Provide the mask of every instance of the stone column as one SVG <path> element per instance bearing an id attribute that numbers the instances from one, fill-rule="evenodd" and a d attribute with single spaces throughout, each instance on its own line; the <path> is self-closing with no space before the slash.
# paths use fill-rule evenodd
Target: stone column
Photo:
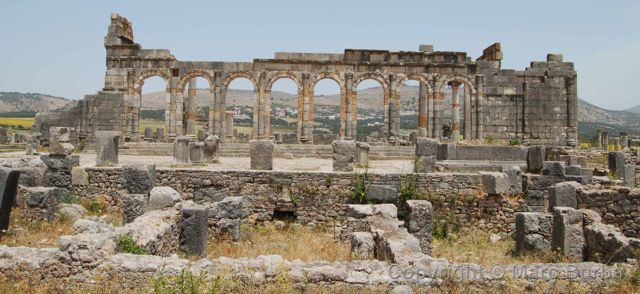
<path id="1" fill-rule="evenodd" d="M 596 143 L 596 148 L 601 149 L 603 144 L 602 143 L 603 138 L 602 134 L 602 130 L 598 129 L 597 128 Z"/>
<path id="2" fill-rule="evenodd" d="M 310 77 L 309 73 L 302 73 L 302 86 L 301 93 L 299 94 L 302 98 L 302 111 L 298 110 L 298 116 L 302 116 L 298 120 L 300 124 L 298 136 L 298 143 L 307 142 L 312 140 L 313 135 L 311 131 L 310 119 L 312 108 L 310 92 Z"/>
<path id="3" fill-rule="evenodd" d="M 397 139 L 398 133 L 398 129 L 397 131 L 395 122 L 396 116 L 397 111 L 398 113 L 397 107 L 395 101 L 390 100 L 392 101 L 389 101 L 388 110 L 389 123 L 387 126 L 388 132 L 388 138 L 394 137 L 392 138 Z"/>
<path id="4" fill-rule="evenodd" d="M 443 108 L 443 96 L 442 89 L 443 83 L 439 80 L 434 81 L 433 104 L 433 120 L 432 118 L 433 123 L 432 136 L 434 138 L 441 138 L 442 134 L 441 133 L 441 115 Z"/>
<path id="5" fill-rule="evenodd" d="M 308 121 L 308 136 L 307 141 L 306 143 L 310 144 L 314 144 L 314 121 L 315 117 L 314 102 L 315 96 L 314 89 L 309 86 L 308 94 L 309 104 L 308 115 L 309 115 L 307 119 Z"/>
<path id="6" fill-rule="evenodd" d="M 609 151 L 609 143 L 608 132 L 603 132 L 602 134 L 602 138 L 603 150 L 605 151 Z"/>
<path id="7" fill-rule="evenodd" d="M 186 135 L 196 135 L 195 129 L 196 109 L 196 97 L 197 89 L 196 78 L 191 78 L 188 85 L 188 91 L 187 98 L 185 102 L 186 122 Z"/>
<path id="8" fill-rule="evenodd" d="M 456 81 L 451 81 L 452 97 L 452 138 L 455 142 L 459 141 L 460 137 L 460 108 L 459 91 L 460 83 Z"/>
<path id="9" fill-rule="evenodd" d="M 340 118 L 339 124 L 340 124 L 338 137 L 341 139 L 344 139 L 346 135 L 347 121 L 348 121 L 346 113 L 348 112 L 346 111 L 347 105 L 347 97 L 346 90 L 345 88 L 341 88 L 340 97 L 340 115 L 339 120 Z"/>
<path id="10" fill-rule="evenodd" d="M 428 101 L 427 103 L 428 92 L 427 94 L 428 89 L 426 85 L 422 82 L 420 82 L 419 89 L 419 96 L 418 94 L 419 104 L 418 125 L 418 129 L 417 133 L 419 137 L 426 137 L 428 134 L 427 130 L 428 124 L 427 115 L 428 117 Z"/>
<path id="11" fill-rule="evenodd" d="M 345 75 L 346 97 L 345 101 L 346 103 L 345 111 L 346 109 L 345 118 L 346 131 L 345 138 L 346 140 L 354 139 L 355 136 L 354 131 L 354 127 L 356 127 L 356 122 L 353 121 L 353 114 L 354 110 L 352 104 L 354 97 L 357 97 L 357 91 L 353 87 L 353 76 L 350 72 Z"/>
<path id="12" fill-rule="evenodd" d="M 178 164 L 185 164 L 189 162 L 190 154 L 190 149 L 189 147 L 190 141 L 189 137 L 184 136 L 180 136 L 176 138 L 174 145 L 174 158 Z"/>
<path id="13" fill-rule="evenodd" d="M 222 125 L 225 118 L 223 113 L 220 112 L 226 111 L 226 106 L 223 107 L 224 99 L 222 95 L 222 80 L 220 72 L 214 72 L 214 84 L 213 99 L 214 103 L 213 107 L 214 113 L 212 117 L 214 126 L 210 130 L 212 134 L 216 135 L 221 138 L 224 137 L 222 131 Z"/>
<path id="14" fill-rule="evenodd" d="M 257 91 L 257 95 L 259 103 L 257 109 L 257 116 L 258 120 L 256 130 L 257 134 L 256 135 L 257 139 L 263 139 L 268 138 L 267 127 L 268 118 L 270 117 L 270 108 L 269 97 L 266 89 L 267 87 L 267 83 L 266 72 L 261 72 L 258 80 Z M 254 110 L 254 118 L 256 116 Z"/>
<path id="15" fill-rule="evenodd" d="M 431 88 L 431 91 L 427 97 L 427 108 L 428 106 L 427 113 L 428 117 L 427 122 L 427 137 L 433 138 L 432 137 L 434 136 L 433 132 L 434 128 L 434 100 L 435 90 Z M 435 84 L 434 87 L 435 89 Z"/>
<path id="16" fill-rule="evenodd" d="M 219 135 L 221 142 L 225 142 L 226 116 L 226 97 L 227 93 L 226 89 L 220 91 L 220 101 L 218 104 L 219 106 L 216 119 L 217 121 L 218 126 L 217 126 L 216 130 Z"/>
<path id="17" fill-rule="evenodd" d="M 96 139 L 96 166 L 114 166 L 118 164 L 118 152 L 119 132 L 115 131 L 96 131 L 94 135 Z"/>
<path id="18" fill-rule="evenodd" d="M 528 90 L 529 87 L 528 82 L 524 82 L 523 85 L 523 96 L 522 107 L 523 111 L 522 118 L 522 142 L 525 146 L 530 144 L 530 134 L 528 122 L 528 116 L 529 112 L 528 105 L 528 101 L 529 97 Z"/>
<path id="19" fill-rule="evenodd" d="M 575 77 L 565 79 L 567 95 L 567 131 L 566 135 L 567 139 L 567 146 L 576 146 L 578 142 L 578 134 L 577 127 L 578 123 L 577 112 L 577 85 Z"/>
<path id="20" fill-rule="evenodd" d="M 621 147 L 623 150 L 628 148 L 629 144 L 628 145 L 629 141 L 628 134 L 625 132 L 621 132 L 620 135 L 620 143 Z"/>
<path id="21" fill-rule="evenodd" d="M 472 92 L 469 84 L 464 84 L 464 139 L 469 141 L 472 137 L 472 131 L 471 122 L 472 124 L 471 115 L 471 92 Z"/>
<path id="22" fill-rule="evenodd" d="M 477 124 L 476 133 L 476 139 L 483 139 L 484 137 L 485 125 L 484 116 L 485 118 L 484 109 L 483 87 L 483 83 L 484 77 L 482 76 L 476 76 L 476 98 L 475 96 L 476 104 L 476 126 Z"/>
<path id="23" fill-rule="evenodd" d="M 140 110 L 141 98 L 141 92 L 139 92 L 135 94 L 135 98 L 133 102 L 133 110 L 131 113 L 132 126 L 131 139 L 133 141 L 137 141 L 140 139 L 139 130 L 139 119 L 141 108 Z"/>
<path id="24" fill-rule="evenodd" d="M 234 133 L 234 120 L 235 112 L 233 111 L 226 111 L 225 114 L 225 135 L 229 142 L 233 141 Z"/>
<path id="25" fill-rule="evenodd" d="M 209 94 L 209 101 L 208 122 L 208 130 L 207 135 L 213 134 L 215 126 L 215 122 L 216 102 L 216 96 L 214 88 L 215 88 L 215 85 L 209 85 L 213 88 L 211 88 L 211 92 Z"/>
<path id="26" fill-rule="evenodd" d="M 184 97 L 183 93 L 181 91 L 177 91 L 176 94 L 175 109 L 175 128 L 176 136 L 181 136 L 185 134 L 184 121 L 185 120 Z"/>

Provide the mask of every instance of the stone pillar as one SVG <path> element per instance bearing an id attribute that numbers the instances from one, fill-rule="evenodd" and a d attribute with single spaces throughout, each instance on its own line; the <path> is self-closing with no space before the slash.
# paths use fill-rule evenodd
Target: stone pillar
<path id="1" fill-rule="evenodd" d="M 189 163 L 190 153 L 189 145 L 190 141 L 189 137 L 183 136 L 179 136 L 175 139 L 174 148 L 174 158 L 177 164 L 185 164 Z"/>
<path id="2" fill-rule="evenodd" d="M 300 125 L 298 132 L 298 143 L 307 142 L 312 141 L 312 137 L 313 137 L 311 128 L 310 119 L 311 113 L 313 106 L 311 103 L 310 86 L 310 77 L 309 73 L 302 73 L 302 88 L 299 94 L 301 97 L 301 101 L 299 101 L 299 106 L 301 106 L 298 111 L 298 120 Z"/>
<path id="3" fill-rule="evenodd" d="M 340 117 L 339 115 L 340 122 L 339 133 L 337 137 L 341 139 L 344 139 L 346 135 L 347 121 L 348 121 L 346 113 L 348 112 L 346 111 L 347 105 L 347 98 L 346 89 L 341 87 L 340 98 Z"/>
<path id="4" fill-rule="evenodd" d="M 555 207 L 553 210 L 553 219 L 552 240 L 551 244 L 552 250 L 557 250 L 562 256 L 567 257 L 570 262 L 583 262 L 585 245 L 585 238 L 583 234 L 583 214 L 581 211 L 567 207 Z"/>
<path id="5" fill-rule="evenodd" d="M 210 135 L 205 139 L 204 144 L 204 155 L 205 161 L 210 163 L 215 161 L 216 160 L 218 156 L 218 152 L 220 148 L 220 141 L 217 135 Z"/>
<path id="6" fill-rule="evenodd" d="M 188 85 L 188 93 L 185 105 L 186 107 L 185 112 L 186 110 L 186 135 L 196 135 L 195 129 L 196 109 L 196 99 L 197 89 L 196 78 L 191 78 Z"/>
<path id="7" fill-rule="evenodd" d="M 601 149 L 603 144 L 602 143 L 603 137 L 602 130 L 598 129 L 597 128 L 596 143 L 596 147 L 599 149 Z"/>
<path id="8" fill-rule="evenodd" d="M 143 140 L 148 142 L 152 142 L 153 140 L 153 131 L 151 127 L 146 127 L 148 128 L 145 128 Z"/>
<path id="9" fill-rule="evenodd" d="M 388 137 L 391 138 L 398 139 L 399 132 L 396 128 L 396 113 L 398 112 L 396 103 L 392 100 L 390 100 L 388 104 L 388 112 L 389 122 L 387 126 L 388 132 Z"/>
<path id="10" fill-rule="evenodd" d="M 405 222 L 408 232 L 414 235 L 419 241 L 421 250 L 423 254 L 431 255 L 432 251 L 433 214 L 433 208 L 431 202 L 424 200 L 407 200 L 406 203 Z"/>
<path id="11" fill-rule="evenodd" d="M 202 142 L 190 142 L 189 147 L 189 159 L 191 163 L 203 163 L 204 161 L 204 143 Z"/>
<path id="12" fill-rule="evenodd" d="M 472 137 L 472 132 L 471 105 L 471 86 L 467 84 L 464 84 L 464 139 L 469 141 Z"/>
<path id="13" fill-rule="evenodd" d="M 528 82 L 524 82 L 523 85 L 523 91 L 522 112 L 523 110 L 522 117 L 522 144 L 528 146 L 530 143 L 530 132 L 528 123 L 529 111 L 528 107 L 529 93 L 529 86 Z"/>
<path id="14" fill-rule="evenodd" d="M 628 134 L 625 132 L 621 132 L 620 135 L 620 143 L 621 147 L 623 150 L 628 148 L 629 146 L 629 141 Z"/>
<path id="15" fill-rule="evenodd" d="M 249 142 L 250 148 L 250 155 L 251 161 L 250 165 L 251 169 L 258 170 L 273 170 L 273 155 L 274 145 L 273 141 L 269 140 L 252 140 Z"/>
<path id="16" fill-rule="evenodd" d="M 369 144 L 361 142 L 357 142 L 356 145 L 356 163 L 357 163 L 359 167 L 368 167 L 369 161 L 369 154 L 370 148 Z"/>
<path id="17" fill-rule="evenodd" d="M 636 168 L 635 164 L 624 165 L 624 185 L 631 188 L 635 188 L 636 186 Z"/>
<path id="18" fill-rule="evenodd" d="M 254 137 L 254 139 L 263 139 L 268 138 L 267 127 L 267 122 L 270 116 L 270 105 L 268 100 L 268 96 L 266 90 L 267 85 L 266 72 L 261 72 L 258 81 L 258 85 L 256 86 L 255 93 L 258 103 L 256 108 L 254 108 L 254 120 L 257 118 L 257 124 L 255 120 L 254 123 L 254 130 L 256 130 Z"/>
<path id="19" fill-rule="evenodd" d="M 156 138 L 158 142 L 164 142 L 165 138 L 164 137 L 164 129 L 162 128 L 157 128 L 156 131 Z"/>
<path id="20" fill-rule="evenodd" d="M 455 142 L 459 141 L 460 137 L 460 106 L 459 91 L 460 83 L 456 81 L 451 81 L 452 97 L 452 138 Z"/>
<path id="21" fill-rule="evenodd" d="M 516 255 L 520 255 L 526 252 L 541 253 L 547 253 L 551 248 L 550 240 L 551 240 L 553 218 L 552 214 L 535 212 L 517 212 L 515 216 L 515 228 L 516 246 L 515 251 Z"/>
<path id="22" fill-rule="evenodd" d="M 536 145 L 534 146 L 529 146 L 527 156 L 527 170 L 530 172 L 539 174 L 542 170 L 544 166 L 545 156 L 545 150 L 544 146 Z"/>
<path id="23" fill-rule="evenodd" d="M 416 145 L 415 158 L 415 162 L 414 171 L 417 173 L 425 173 L 434 172 L 437 158 L 438 140 L 429 138 L 419 137 L 421 138 L 417 138 Z"/>
<path id="24" fill-rule="evenodd" d="M 619 138 L 613 138 L 612 141 L 613 146 L 613 150 L 616 151 L 621 150 L 620 142 Z"/>
<path id="25" fill-rule="evenodd" d="M 222 80 L 220 72 L 214 72 L 214 84 L 213 97 L 214 103 L 213 107 L 214 111 L 213 120 L 213 126 L 210 130 L 211 133 L 220 137 L 220 138 L 224 137 L 222 130 L 222 125 L 225 118 L 224 115 L 224 111 L 226 111 L 226 106 L 224 102 L 224 98 L 225 98 L 222 94 Z"/>
<path id="26" fill-rule="evenodd" d="M 220 97 L 219 108 L 216 120 L 217 122 L 217 127 L 216 131 L 220 138 L 221 142 L 225 142 L 226 128 L 226 101 L 225 103 L 227 91 L 225 90 L 220 92 Z"/>
<path id="27" fill-rule="evenodd" d="M 567 98 L 567 126 L 566 130 L 567 144 L 569 146 L 576 146 L 578 143 L 578 132 L 577 128 L 578 124 L 577 93 L 577 86 L 576 77 L 570 77 L 565 79 Z"/>
<path id="28" fill-rule="evenodd" d="M 426 85 L 422 82 L 420 82 L 419 89 L 418 101 L 419 103 L 418 107 L 419 111 L 418 118 L 418 134 L 417 132 L 418 137 L 424 137 L 428 136 L 427 128 L 428 126 L 428 89 Z"/>
<path id="29" fill-rule="evenodd" d="M 20 171 L 13 169 L 11 169 L 0 166 L 0 230 L 5 231 L 9 228 L 10 215 L 17 195 L 17 190 L 19 182 Z"/>
<path id="30" fill-rule="evenodd" d="M 616 152 L 609 152 L 608 155 L 608 168 L 610 171 L 616 178 L 621 179 L 623 178 L 624 174 L 625 155 L 624 152 L 618 151 Z"/>
<path id="31" fill-rule="evenodd" d="M 608 132 L 602 132 L 602 140 L 603 150 L 605 151 L 609 151 L 609 143 Z"/>
<path id="32" fill-rule="evenodd" d="M 200 255 L 198 256 L 206 255 L 207 250 L 208 232 L 208 224 L 209 212 L 206 206 L 195 204 L 193 202 L 189 202 L 183 205 L 182 210 L 182 220 L 180 224 L 181 235 L 180 238 L 180 246 L 183 251 L 189 255 Z"/>
<path id="33" fill-rule="evenodd" d="M 433 104 L 433 123 L 432 138 L 441 138 L 442 136 L 441 130 L 442 126 L 442 121 L 441 116 L 443 109 L 443 99 L 444 97 L 442 91 L 443 82 L 437 79 L 434 83 Z"/>
<path id="34" fill-rule="evenodd" d="M 139 92 L 135 94 L 134 99 L 132 102 L 131 121 L 131 140 L 136 141 L 140 140 L 139 134 L 139 130 L 140 126 L 139 123 L 141 100 L 141 91 L 139 91 Z"/>
<path id="35" fill-rule="evenodd" d="M 357 116 L 357 105 L 355 110 L 352 104 L 355 99 L 357 102 L 357 91 L 353 87 L 353 75 L 350 73 L 345 74 L 346 97 L 345 101 L 346 105 L 345 121 L 346 128 L 345 139 L 349 140 L 355 138 L 355 134 L 354 129 L 356 126 L 357 121 L 354 123 L 353 119 L 354 110 Z"/>
<path id="36" fill-rule="evenodd" d="M 356 143 L 351 140 L 335 140 L 332 142 L 333 154 L 333 170 L 336 171 L 349 172 L 353 171 L 354 167 L 355 154 L 356 150 Z"/>
<path id="37" fill-rule="evenodd" d="M 96 166 L 116 166 L 118 163 L 118 151 L 119 135 L 117 131 L 95 131 L 94 135 L 96 139 Z"/>
<path id="38" fill-rule="evenodd" d="M 235 112 L 233 111 L 226 111 L 225 114 L 225 136 L 228 140 L 230 143 L 233 139 L 234 135 L 234 120 Z"/>
<path id="39" fill-rule="evenodd" d="M 485 115 L 484 110 L 484 104 L 483 87 L 484 77 L 479 75 L 476 78 L 476 98 L 475 96 L 476 104 L 476 139 L 483 139 L 485 130 L 485 123 L 484 119 Z"/>
<path id="40" fill-rule="evenodd" d="M 576 209 L 578 205 L 578 190 L 582 187 L 579 183 L 571 181 L 559 183 L 549 188 L 549 208 L 552 212 L 555 207 L 568 207 Z"/>

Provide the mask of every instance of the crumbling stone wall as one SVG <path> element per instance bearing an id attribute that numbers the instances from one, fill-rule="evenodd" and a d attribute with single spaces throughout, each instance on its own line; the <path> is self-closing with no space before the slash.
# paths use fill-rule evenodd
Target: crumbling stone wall
<path id="1" fill-rule="evenodd" d="M 356 182 L 356 175 L 348 173 L 328 173 L 249 171 L 214 171 L 183 169 L 158 169 L 156 173 L 156 181 L 158 185 L 169 186 L 182 193 L 186 198 L 201 201 L 217 202 L 226 196 L 243 196 L 243 208 L 248 219 L 252 221 L 262 221 L 271 220 L 275 211 L 287 211 L 294 212 L 298 222 L 311 225 L 328 226 L 343 224 L 346 214 L 346 205 L 355 201 L 351 196 Z M 482 229 L 509 232 L 513 231 L 515 212 L 523 210 L 524 201 L 520 195 L 487 195 L 482 185 L 482 176 L 478 174 L 448 173 L 434 173 L 432 174 L 416 174 L 415 181 L 418 193 L 434 205 L 434 219 L 441 218 L 461 227 L 476 226 Z M 91 198 L 106 194 L 117 198 L 118 192 L 123 189 L 121 168 L 86 168 L 88 185 L 75 185 L 72 190 L 82 197 Z M 367 174 L 367 183 L 397 187 L 402 179 L 406 182 L 412 175 L 386 174 Z"/>

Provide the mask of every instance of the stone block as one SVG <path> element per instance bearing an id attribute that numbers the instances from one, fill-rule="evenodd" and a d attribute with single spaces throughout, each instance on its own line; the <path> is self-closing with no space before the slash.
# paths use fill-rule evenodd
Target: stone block
<path id="1" fill-rule="evenodd" d="M 96 138 L 96 166 L 114 166 L 118 164 L 118 152 L 119 136 L 119 132 L 113 131 L 96 131 L 94 134 Z"/>
<path id="2" fill-rule="evenodd" d="M 235 196 L 231 197 L 226 197 L 221 201 L 216 203 L 215 217 L 219 219 L 238 219 L 242 217 L 243 213 L 243 197 Z"/>
<path id="3" fill-rule="evenodd" d="M 9 224 L 10 214 L 16 198 L 16 194 L 20 176 L 20 172 L 16 170 L 3 167 L 0 166 L 0 230 L 7 231 Z"/>
<path id="4" fill-rule="evenodd" d="M 433 155 L 429 156 L 416 156 L 414 165 L 414 171 L 417 173 L 428 173 L 435 172 L 436 167 L 437 157 L 436 155 Z"/>
<path id="5" fill-rule="evenodd" d="M 457 148 L 456 144 L 445 143 L 441 144 L 439 143 L 437 147 L 437 159 L 440 160 L 455 160 L 457 159 L 456 148 Z"/>
<path id="6" fill-rule="evenodd" d="M 570 261 L 573 262 L 581 262 L 584 258 L 585 240 L 583 232 L 583 213 L 573 208 L 565 207 L 554 207 L 553 212 L 552 249 L 556 250 Z"/>
<path id="7" fill-rule="evenodd" d="M 362 219 L 373 215 L 373 206 L 369 204 L 348 204 L 347 207 L 347 216 L 350 217 L 358 219 Z"/>
<path id="8" fill-rule="evenodd" d="M 359 142 L 356 145 L 357 149 L 356 154 L 356 161 L 359 167 L 368 167 L 369 163 L 369 154 L 370 148 L 369 144 L 365 143 Z"/>
<path id="9" fill-rule="evenodd" d="M 226 237 L 235 242 L 240 241 L 240 231 L 241 219 L 231 219 L 223 218 L 218 221 L 216 225 L 218 232 L 218 236 Z"/>
<path id="10" fill-rule="evenodd" d="M 527 160 L 527 171 L 534 173 L 539 173 L 542 171 L 545 157 L 545 150 L 544 146 L 536 145 L 528 147 Z"/>
<path id="11" fill-rule="evenodd" d="M 156 177 L 156 168 L 155 164 L 137 164 L 133 165 L 126 165 L 122 167 L 122 174 L 124 181 L 124 187 L 132 194 L 148 194 L 155 185 Z"/>
<path id="12" fill-rule="evenodd" d="M 636 186 L 636 166 L 634 165 L 625 165 L 624 168 L 624 185 L 628 187 L 635 188 Z"/>
<path id="13" fill-rule="evenodd" d="M 156 140 L 160 142 L 164 141 L 165 134 L 164 133 L 164 128 L 157 128 L 156 131 Z"/>
<path id="14" fill-rule="evenodd" d="M 148 204 L 148 210 L 156 210 L 165 208 L 172 207 L 181 200 L 180 193 L 170 187 L 161 186 L 159 187 L 154 187 L 151 189 Z"/>
<path id="15" fill-rule="evenodd" d="M 560 161 L 545 161 L 543 164 L 543 175 L 558 177 L 565 177 L 565 163 Z"/>
<path id="16" fill-rule="evenodd" d="M 49 171 L 57 171 L 70 173 L 73 167 L 79 166 L 79 156 L 74 156 L 52 155 L 41 155 L 40 158 L 44 163 Z"/>
<path id="17" fill-rule="evenodd" d="M 189 146 L 190 140 L 190 138 L 185 136 L 178 136 L 175 140 L 173 146 L 173 153 L 176 163 L 181 164 L 186 164 L 189 162 L 190 152 Z"/>
<path id="18" fill-rule="evenodd" d="M 354 167 L 355 156 L 356 148 L 356 143 L 351 140 L 336 140 L 332 142 L 333 154 L 333 170 L 343 172 L 349 172 L 353 171 Z"/>
<path id="19" fill-rule="evenodd" d="M 61 155 L 65 156 L 71 154 L 75 148 L 72 144 L 67 142 L 63 142 L 51 141 L 49 144 L 49 151 L 50 155 Z"/>
<path id="20" fill-rule="evenodd" d="M 616 151 L 618 152 L 609 152 L 608 155 L 608 167 L 610 171 L 616 178 L 621 179 L 624 177 L 624 172 L 625 156 L 624 152 L 620 151 Z"/>
<path id="21" fill-rule="evenodd" d="M 508 186 L 508 193 L 514 194 L 518 194 L 523 192 L 523 182 L 522 173 L 519 166 L 507 166 L 502 168 L 503 173 L 507 174 Z"/>
<path id="22" fill-rule="evenodd" d="M 62 143 L 71 141 L 70 140 L 71 130 L 67 127 L 51 127 L 49 130 L 50 135 L 49 136 L 49 141 L 52 142 L 58 142 Z"/>
<path id="23" fill-rule="evenodd" d="M 432 249 L 433 218 L 433 208 L 431 202 L 424 200 L 407 200 L 405 208 L 405 225 L 409 233 L 413 234 L 419 241 L 421 250 L 423 254 L 431 255 Z"/>
<path id="24" fill-rule="evenodd" d="M 416 144 L 415 155 L 418 156 L 428 156 L 437 155 L 438 151 L 438 140 L 424 137 L 420 137 L 416 139 Z"/>
<path id="25" fill-rule="evenodd" d="M 69 191 L 63 188 L 53 187 L 31 187 L 23 190 L 26 195 L 26 201 L 27 212 L 30 216 L 28 218 L 33 221 L 42 220 L 53 220 L 59 208 L 58 206 L 61 200 L 68 196 Z"/>
<path id="26" fill-rule="evenodd" d="M 208 230 L 208 210 L 206 206 L 190 203 L 188 204 L 183 204 L 182 208 L 181 235 L 181 249 L 189 255 L 197 255 L 201 256 L 206 254 L 207 250 Z"/>
<path id="27" fill-rule="evenodd" d="M 565 174 L 567 175 L 580 176 L 582 172 L 582 170 L 581 166 L 577 165 L 570 165 L 565 167 Z"/>
<path id="28" fill-rule="evenodd" d="M 398 191 L 396 186 L 386 185 L 370 184 L 367 189 L 366 198 L 367 202 L 384 203 L 395 203 L 398 198 Z"/>
<path id="29" fill-rule="evenodd" d="M 567 182 L 562 182 L 557 184 L 549 189 L 549 207 L 552 212 L 554 207 L 564 207 L 577 208 L 577 199 L 578 195 L 577 190 L 581 188 L 581 184 L 571 181 Z"/>
<path id="30" fill-rule="evenodd" d="M 483 187 L 485 192 L 491 195 L 496 195 L 509 193 L 511 185 L 507 174 L 499 172 L 480 172 Z"/>
<path id="31" fill-rule="evenodd" d="M 74 167 L 71 172 L 71 184 L 74 186 L 85 186 L 89 185 L 89 181 L 88 174 L 84 168 L 76 167 Z"/>
<path id="32" fill-rule="evenodd" d="M 548 252 L 551 248 L 551 242 L 550 244 L 552 225 L 552 215 L 548 213 L 528 212 L 518 212 L 516 215 L 516 229 L 515 233 L 516 239 L 516 254 L 519 255 L 528 252 L 536 252 L 541 253 Z"/>
<path id="33" fill-rule="evenodd" d="M 205 139 L 203 149 L 204 147 L 203 154 L 206 161 L 207 162 L 214 162 L 218 157 L 218 153 L 220 149 L 220 141 L 218 136 L 214 135 L 210 135 Z"/>
<path id="34" fill-rule="evenodd" d="M 370 259 L 375 258 L 375 244 L 372 233 L 367 232 L 353 232 L 351 239 L 351 253 L 352 259 L 356 260 L 361 259 Z"/>
<path id="35" fill-rule="evenodd" d="M 189 149 L 190 147 L 190 152 L 189 159 L 191 163 L 200 163 L 204 162 L 204 143 L 202 142 L 190 142 Z"/>
<path id="36" fill-rule="evenodd" d="M 273 141 L 269 140 L 252 140 L 249 142 L 250 150 L 250 158 L 251 162 L 250 165 L 251 169 L 258 170 L 273 170 L 273 159 L 274 145 Z"/>
<path id="37" fill-rule="evenodd" d="M 147 208 L 147 194 L 122 194 L 123 212 L 123 220 L 124 224 L 132 222 L 138 217 L 142 215 L 146 212 Z"/>
<path id="38" fill-rule="evenodd" d="M 147 140 L 153 140 L 154 136 L 153 135 L 153 129 L 150 127 L 146 127 L 144 131 L 144 139 Z"/>

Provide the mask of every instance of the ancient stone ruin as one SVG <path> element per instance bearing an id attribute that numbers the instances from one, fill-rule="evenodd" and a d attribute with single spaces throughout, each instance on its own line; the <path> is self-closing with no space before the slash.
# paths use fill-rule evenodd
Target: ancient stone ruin
<path id="1" fill-rule="evenodd" d="M 157 286 L 180 280 L 237 283 L 256 293 L 276 284 L 303 290 L 410 293 L 414 290 L 448 291 L 450 284 L 476 290 L 550 291 L 564 283 L 578 283 L 596 292 L 636 272 L 640 242 L 639 146 L 625 134 L 610 148 L 607 132 L 599 132 L 593 148 L 578 148 L 576 78 L 572 63 L 563 61 L 561 54 L 548 54 L 546 62 L 534 62 L 523 71 L 501 69 L 502 50 L 497 42 L 474 61 L 463 52 L 440 52 L 425 44 L 416 52 L 347 49 L 341 54 L 277 53 L 273 59 L 257 59 L 252 62 L 180 62 L 167 50 L 143 49 L 134 40 L 131 22 L 114 13 L 105 38 L 108 59 L 104 89 L 95 95 L 88 95 L 67 113 L 37 114 L 36 131 L 43 140 L 42 155 L 3 152 L 0 157 L 0 276 L 14 281 L 28 275 L 40 282 L 56 281 L 64 291 L 77 283 L 97 288 L 105 278 L 126 290 L 147 289 L 150 279 Z M 383 85 L 385 109 L 382 141 L 357 139 L 357 84 L 364 79 L 375 79 Z M 274 133 L 270 124 L 270 91 L 274 81 L 289 77 L 299 85 L 297 134 Z M 334 136 L 314 136 L 314 83 L 326 78 L 335 80 L 341 87 L 340 132 Z M 226 106 L 229 82 L 241 76 L 255 83 L 255 114 L 251 136 L 239 135 Z M 141 86 L 152 75 L 166 80 L 165 128 L 140 128 Z M 400 134 L 399 87 L 406 80 L 420 81 L 418 128 L 408 136 Z M 212 101 L 205 125 L 196 120 L 194 78 L 202 77 L 210 82 Z M 38 243 L 20 243 L 20 237 L 40 233 L 23 223 L 56 226 L 58 234 Z M 446 91 L 454 92 L 452 108 L 459 108 L 463 96 L 465 108 L 456 110 L 446 135 L 441 122 Z M 302 246 L 286 247 L 300 238 Z"/>

